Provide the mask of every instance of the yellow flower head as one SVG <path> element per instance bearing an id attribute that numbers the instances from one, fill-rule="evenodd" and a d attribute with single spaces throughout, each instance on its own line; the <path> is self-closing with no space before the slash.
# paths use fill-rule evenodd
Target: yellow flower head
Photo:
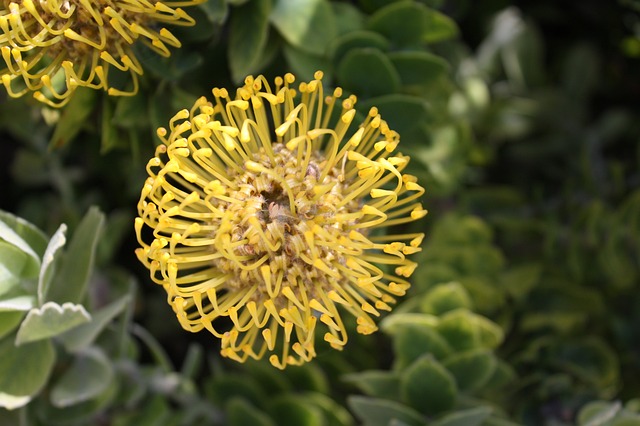
<path id="1" fill-rule="evenodd" d="M 315 356 L 314 339 L 316 328 L 325 329 L 324 340 L 337 350 L 347 344 L 347 333 L 340 313 L 345 311 L 356 317 L 358 333 L 369 334 L 378 328 L 371 317 L 390 310 L 396 296 L 404 296 L 416 264 L 406 257 L 419 251 L 423 234 L 383 235 L 378 228 L 417 220 L 427 214 L 418 200 L 425 192 L 413 176 L 402 173 L 410 158 L 394 152 L 400 138 L 372 107 L 362 125 L 352 126 L 356 113 L 354 95 L 342 100 L 340 87 L 325 97 L 319 71 L 313 81 L 293 87 L 295 77 L 289 73 L 270 86 L 263 76 L 247 78 L 233 100 L 225 89 L 213 89 L 214 102 L 201 97 L 190 110 L 181 110 L 170 122 L 170 129 L 160 128 L 157 133 L 163 142 L 147 165 L 149 176 L 142 191 L 135 226 L 141 248 L 135 253 L 150 271 L 151 278 L 166 289 L 168 300 L 184 329 L 195 332 L 205 329 L 221 339 L 222 355 L 240 361 L 270 353 L 269 362 L 280 368 L 310 360 Z M 145 240 L 145 224 L 154 232 L 149 244 Z M 220 327 L 214 320 L 226 316 Z"/>
<path id="2" fill-rule="evenodd" d="M 137 76 L 143 73 L 142 67 L 131 50 L 132 44 L 138 39 L 163 56 L 170 56 L 168 46 L 180 47 L 180 43 L 163 24 L 193 25 L 195 21 L 179 8 L 200 3 L 205 0 L 181 0 L 166 2 L 145 0 L 0 0 L 0 49 L 5 68 L 0 70 L 2 82 L 10 96 L 18 97 L 32 90 L 36 99 L 51 106 L 63 105 L 77 86 L 107 90 L 110 95 L 134 95 L 138 89 Z M 112 66 L 131 75 L 133 82 L 133 90 L 126 92 L 113 87 L 109 84 L 109 68 Z M 41 92 L 42 87 L 47 89 L 48 97 Z"/>

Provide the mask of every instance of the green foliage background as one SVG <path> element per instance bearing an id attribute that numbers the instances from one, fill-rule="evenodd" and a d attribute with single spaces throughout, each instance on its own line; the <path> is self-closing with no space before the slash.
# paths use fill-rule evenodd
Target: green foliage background
<path id="1" fill-rule="evenodd" d="M 30 100 L 1 98 L 0 106 L 1 160 L 0 239 L 0 407 L 1 425 L 472 425 L 640 425 L 640 4 L 637 0 L 568 2 L 515 0 L 334 1 L 324 0 L 211 0 L 190 10 L 198 25 L 175 31 L 184 46 L 166 60 L 140 47 L 137 52 L 146 70 L 137 97 L 115 99 L 93 90 L 79 90 L 62 111 L 43 108 Z M 158 142 L 154 130 L 215 86 L 233 89 L 249 74 L 263 73 L 270 77 L 293 71 L 301 81 L 320 68 L 327 84 L 357 95 L 360 112 L 375 104 L 402 139 L 402 151 L 412 156 L 411 171 L 427 189 L 428 217 L 412 228 L 428 233 L 410 292 L 381 323 L 382 333 L 362 337 L 353 331 L 345 352 L 324 351 L 310 364 L 278 372 L 265 361 L 239 365 L 219 358 L 216 339 L 204 333 L 194 335 L 181 331 L 162 293 L 134 258 L 133 217 L 147 162 Z"/>

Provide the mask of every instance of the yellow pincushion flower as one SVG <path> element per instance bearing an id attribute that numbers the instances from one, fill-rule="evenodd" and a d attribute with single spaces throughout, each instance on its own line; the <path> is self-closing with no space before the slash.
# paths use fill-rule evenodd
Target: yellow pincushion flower
<path id="1" fill-rule="evenodd" d="M 294 75 L 277 78 L 272 88 L 264 77 L 248 78 L 233 100 L 225 89 L 213 89 L 214 102 L 201 97 L 190 110 L 181 110 L 170 122 L 170 128 L 157 130 L 162 142 L 147 167 L 149 175 L 141 194 L 135 226 L 141 248 L 136 251 L 139 260 L 150 270 L 151 279 L 165 288 L 168 300 L 184 329 L 194 332 L 206 329 L 221 340 L 221 354 L 237 361 L 261 357 L 268 351 L 270 363 L 279 368 L 308 361 L 315 356 L 314 337 L 317 328 L 324 328 L 324 340 L 337 350 L 347 344 L 347 333 L 340 313 L 347 312 L 356 317 L 358 333 L 368 334 L 378 330 L 372 317 L 390 310 L 396 296 L 403 296 L 410 285 L 407 280 L 417 265 L 406 257 L 419 251 L 423 234 L 383 235 L 378 228 L 407 223 L 427 214 L 419 201 L 424 192 L 414 176 L 402 173 L 410 158 L 394 152 L 400 139 L 373 107 L 361 125 L 351 126 L 356 115 L 354 95 L 340 101 L 341 88 L 324 97 L 321 71 L 312 80 L 293 89 Z M 215 320 L 220 317 L 229 318 L 220 325 Z"/>
<path id="2" fill-rule="evenodd" d="M 170 56 L 168 46 L 180 47 L 180 43 L 170 31 L 163 27 L 164 24 L 181 25 L 193 25 L 195 21 L 179 8 L 200 3 L 206 0 L 162 1 L 147 0 L 0 0 L 0 51 L 6 68 L 0 70 L 2 82 L 10 96 L 17 97 L 31 91 L 36 99 L 51 106 L 60 106 L 67 102 L 70 94 L 79 86 L 107 90 L 109 94 L 118 96 L 135 94 L 138 89 L 137 76 L 143 73 L 141 65 L 132 52 L 131 46 L 138 39 L 163 56 Z M 129 73 L 133 82 L 133 90 L 125 91 L 111 86 L 109 79 L 110 67 Z M 44 87 L 48 96 L 41 92 Z"/>

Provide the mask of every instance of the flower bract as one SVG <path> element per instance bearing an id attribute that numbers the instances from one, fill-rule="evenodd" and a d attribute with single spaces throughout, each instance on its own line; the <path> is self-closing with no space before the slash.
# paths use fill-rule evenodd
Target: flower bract
<path id="1" fill-rule="evenodd" d="M 180 47 L 179 41 L 164 25 L 193 25 L 195 21 L 180 8 L 203 2 L 204 0 L 178 0 L 166 2 L 144 0 L 0 0 L 0 50 L 4 64 L 0 72 L 3 84 L 10 96 L 19 97 L 30 91 L 36 99 L 51 106 L 60 106 L 67 102 L 71 93 L 79 86 L 105 90 L 111 95 L 132 95 L 138 91 L 138 76 L 143 73 L 142 66 L 132 51 L 132 45 L 138 40 L 163 56 L 170 56 L 169 46 Z M 110 81 L 109 74 L 114 69 L 129 74 L 133 85 L 131 90 L 114 87 Z"/>
<path id="2" fill-rule="evenodd" d="M 358 125 L 355 96 L 342 97 L 341 88 L 325 94 L 320 71 L 312 81 L 298 84 L 290 73 L 270 84 L 263 76 L 248 78 L 233 98 L 225 89 L 214 89 L 212 102 L 204 97 L 173 117 L 168 128 L 157 130 L 162 143 L 146 167 L 149 175 L 142 190 L 135 226 L 139 241 L 138 258 L 150 271 L 151 279 L 165 288 L 169 302 L 183 328 L 195 332 L 206 329 L 221 340 L 221 355 L 240 361 L 268 354 L 270 362 L 279 368 L 308 361 L 316 355 L 314 336 L 319 332 L 333 349 L 342 349 L 347 342 L 346 313 L 355 318 L 358 333 L 369 334 L 378 329 L 373 318 L 388 310 L 410 285 L 407 279 L 418 265 L 407 257 L 421 250 L 422 233 L 384 233 L 381 229 L 414 221 L 427 214 L 419 201 L 424 192 L 414 176 L 402 173 L 410 159 L 396 151 L 400 139 L 373 107 Z"/>

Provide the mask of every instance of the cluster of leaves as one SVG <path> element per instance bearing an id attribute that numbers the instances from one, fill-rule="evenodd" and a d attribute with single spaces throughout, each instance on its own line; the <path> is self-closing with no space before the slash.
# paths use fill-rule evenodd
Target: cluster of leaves
<path id="1" fill-rule="evenodd" d="M 211 0 L 190 9 L 198 25 L 175 31 L 184 46 L 165 59 L 137 46 L 145 71 L 137 97 L 112 98 L 91 90 L 79 90 L 60 112 L 30 105 L 27 98 L 0 103 L 0 131 L 13 143 L 4 156 L 2 208 L 20 214 L 50 234 L 11 214 L 0 211 L 0 408 L 0 425 L 244 425 L 504 425 L 523 424 L 622 426 L 640 424 L 640 300 L 640 204 L 638 84 L 629 59 L 639 56 L 638 1 L 624 0 L 611 9 L 593 2 L 564 8 L 552 2 L 519 2 L 522 12 L 504 0 L 491 2 L 447 1 Z M 356 95 L 361 114 L 374 104 L 402 138 L 402 152 L 412 155 L 411 170 L 429 189 L 430 219 L 411 230 L 428 233 L 409 294 L 381 323 L 382 333 L 362 337 L 352 330 L 346 351 L 321 353 L 313 363 L 281 372 L 260 361 L 235 366 L 219 358 L 209 336 L 182 333 L 157 286 L 152 286 L 133 256 L 132 208 L 144 179 L 144 165 L 154 149 L 156 127 L 167 125 L 169 117 L 215 86 L 232 88 L 248 74 L 293 72 L 303 81 L 319 69 L 325 73 L 325 83 Z M 574 32 L 550 40 L 549 33 L 568 20 Z M 66 221 L 74 235 L 66 244 Z M 141 276 L 140 286 L 130 273 Z M 580 33 L 581 18 L 587 29 Z"/>

